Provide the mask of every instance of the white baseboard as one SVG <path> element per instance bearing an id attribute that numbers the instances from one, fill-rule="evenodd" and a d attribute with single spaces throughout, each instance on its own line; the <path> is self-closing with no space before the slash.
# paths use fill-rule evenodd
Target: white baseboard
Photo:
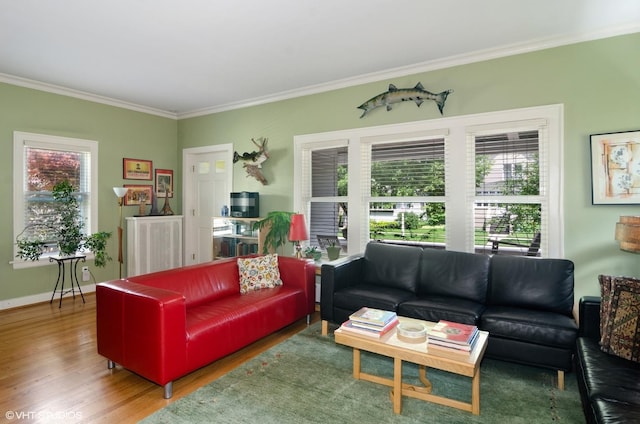
<path id="1" fill-rule="evenodd" d="M 17 298 L 12 299 L 0 300 L 0 310 L 4 310 L 24 306 L 51 301 L 52 292 L 50 290 L 49 292 Z M 81 286 L 82 292 L 84 294 L 88 293 L 95 292 L 95 284 L 90 284 Z M 56 293 L 56 298 L 59 302 L 59 293 Z"/>

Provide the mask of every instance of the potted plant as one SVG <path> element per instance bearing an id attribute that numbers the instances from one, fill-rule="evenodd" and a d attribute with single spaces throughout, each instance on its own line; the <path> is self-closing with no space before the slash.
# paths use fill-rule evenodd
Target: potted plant
<path id="1" fill-rule="evenodd" d="M 73 187 L 68 181 L 64 180 L 54 185 L 51 193 L 54 200 L 56 215 L 53 221 L 49 223 L 34 224 L 26 227 L 16 240 L 18 248 L 17 257 L 26 260 L 37 261 L 44 252 L 45 247 L 51 240 L 45 240 L 43 236 L 38 236 L 36 231 L 32 235 L 23 237 L 26 230 L 30 228 L 39 227 L 43 229 L 40 233 L 49 235 L 53 232 L 61 256 L 69 256 L 89 249 L 95 256 L 94 262 L 96 266 L 103 267 L 112 259 L 106 252 L 106 244 L 112 233 L 106 232 L 98 232 L 87 236 L 83 231 L 84 223 L 81 216 L 76 192 Z"/>
<path id="2" fill-rule="evenodd" d="M 305 257 L 309 259 L 313 259 L 317 261 L 321 259 L 322 254 L 318 248 L 319 247 L 313 246 L 307 246 L 309 247 L 305 248 L 304 253 Z"/>
<path id="3" fill-rule="evenodd" d="M 335 240 L 330 240 L 328 246 L 326 247 L 327 253 L 329 260 L 333 260 L 337 259 L 340 255 L 341 250 L 341 246 L 336 244 Z"/>
<path id="4" fill-rule="evenodd" d="M 254 229 L 257 229 L 267 231 L 264 239 L 263 248 L 263 253 L 267 254 L 270 252 L 277 252 L 277 249 L 281 247 L 281 254 L 284 250 L 284 246 L 291 241 L 288 240 L 289 229 L 291 222 L 291 216 L 294 212 L 278 211 L 272 211 L 263 219 L 254 223 Z"/>

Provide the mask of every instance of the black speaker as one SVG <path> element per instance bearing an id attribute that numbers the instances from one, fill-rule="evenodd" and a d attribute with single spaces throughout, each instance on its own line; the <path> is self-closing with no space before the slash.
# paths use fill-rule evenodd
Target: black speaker
<path id="1" fill-rule="evenodd" d="M 248 192 L 244 191 L 242 192 L 232 192 L 230 195 L 230 215 L 233 217 L 251 217 L 249 218 L 259 217 L 259 192 Z"/>

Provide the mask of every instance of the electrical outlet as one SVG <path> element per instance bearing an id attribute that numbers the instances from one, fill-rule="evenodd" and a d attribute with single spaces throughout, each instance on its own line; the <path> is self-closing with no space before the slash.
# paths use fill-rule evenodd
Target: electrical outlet
<path id="1" fill-rule="evenodd" d="M 90 279 L 90 274 L 88 266 L 83 266 L 82 269 L 82 281 L 85 282 L 89 281 Z"/>

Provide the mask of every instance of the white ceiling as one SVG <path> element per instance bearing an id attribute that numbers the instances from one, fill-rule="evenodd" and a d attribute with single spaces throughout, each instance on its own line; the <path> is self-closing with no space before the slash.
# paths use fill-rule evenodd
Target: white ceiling
<path id="1" fill-rule="evenodd" d="M 191 116 L 403 75 L 455 64 L 587 40 L 640 31 L 640 0 L 214 0 L 0 0 L 0 81 L 72 95 L 176 117 Z"/>

